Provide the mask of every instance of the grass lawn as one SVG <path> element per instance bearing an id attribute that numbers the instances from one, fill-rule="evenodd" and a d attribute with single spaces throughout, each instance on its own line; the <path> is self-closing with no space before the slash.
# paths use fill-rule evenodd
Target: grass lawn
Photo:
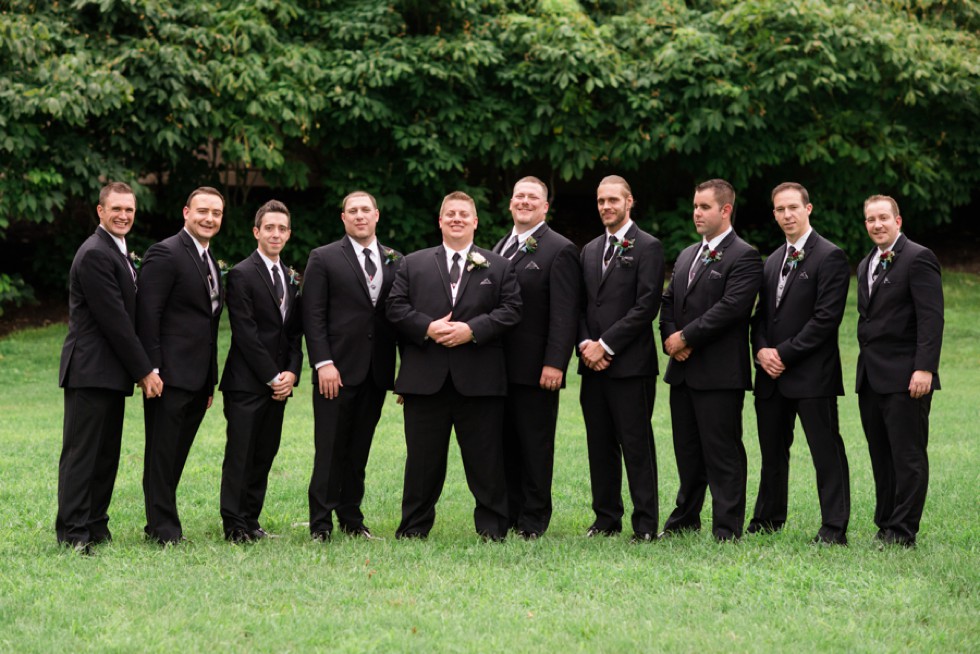
<path id="1" fill-rule="evenodd" d="M 550 531 L 540 541 L 483 544 L 473 532 L 472 509 L 456 445 L 451 450 L 449 475 L 429 541 L 396 542 L 404 453 L 400 407 L 388 400 L 370 460 L 364 510 L 371 529 L 385 540 L 366 543 L 338 534 L 328 546 L 311 543 L 305 526 L 313 431 L 308 371 L 287 409 L 282 448 L 272 472 L 263 525 L 283 538 L 244 547 L 223 542 L 218 501 L 225 424 L 219 395 L 204 422 L 185 469 L 177 499 L 189 545 L 168 551 L 144 542 L 141 479 L 143 440 L 141 400 L 134 396 L 128 404 L 120 470 L 110 516 L 115 541 L 86 557 L 57 548 L 53 526 L 64 405 L 56 374 L 65 325 L 18 332 L 0 343 L 0 652 L 103 651 L 446 651 L 450 652 L 837 651 L 980 651 L 980 502 L 980 402 L 980 276 L 948 274 L 946 282 L 946 325 L 941 390 L 931 408 L 930 487 L 917 550 L 878 549 L 872 544 L 873 482 L 853 388 L 856 314 L 853 284 L 841 336 L 847 393 L 840 401 L 843 436 L 849 452 L 853 506 L 848 548 L 821 549 L 806 544 L 820 526 L 814 474 L 802 432 L 798 430 L 791 475 L 789 523 L 779 535 L 746 537 L 738 544 L 714 544 L 709 531 L 652 545 L 630 546 L 627 536 L 586 540 L 582 534 L 592 520 L 584 428 L 577 399 L 578 378 L 574 373 L 561 405 L 554 487 L 555 513 Z M 662 516 L 669 514 L 677 487 L 665 383 L 660 383 L 654 418 Z M 747 399 L 744 420 L 749 463 L 749 512 L 754 502 L 760 464 L 752 402 Z M 224 330 L 219 346 L 226 351 L 230 339 Z M 710 526 L 710 500 L 702 519 Z"/>

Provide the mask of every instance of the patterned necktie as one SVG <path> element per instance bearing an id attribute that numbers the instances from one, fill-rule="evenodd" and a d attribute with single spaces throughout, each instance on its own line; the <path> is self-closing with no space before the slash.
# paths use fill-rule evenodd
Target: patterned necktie
<path id="1" fill-rule="evenodd" d="M 373 279 L 377 271 L 377 268 L 372 259 L 372 251 L 368 248 L 363 248 L 364 262 L 364 269 L 369 279 Z"/>
<path id="2" fill-rule="evenodd" d="M 452 260 L 452 264 L 449 271 L 449 276 L 450 282 L 454 285 L 458 283 L 460 276 L 460 267 L 459 263 L 460 259 L 460 255 L 458 252 L 453 254 Z"/>
<path id="3" fill-rule="evenodd" d="M 610 235 L 608 241 L 608 246 L 604 254 L 603 259 L 603 265 L 604 269 L 608 265 L 612 258 L 615 250 L 616 242 L 616 238 L 614 235 Z"/>
<path id="4" fill-rule="evenodd" d="M 699 264 L 708 253 L 708 244 L 706 242 L 698 255 L 697 255 L 690 268 L 688 278 L 688 285 L 690 285 L 694 278 L 699 267 Z"/>
<path id="5" fill-rule="evenodd" d="M 788 248 L 788 253 L 785 261 L 781 271 L 781 276 L 785 278 L 793 268 L 791 260 L 797 252 L 794 246 L 790 245 Z"/>
<path id="6" fill-rule="evenodd" d="M 508 244 L 507 248 L 503 251 L 502 256 L 509 259 L 517 252 L 519 241 L 518 237 L 514 234 L 512 241 Z"/>
<path id="7" fill-rule="evenodd" d="M 202 252 L 201 257 L 202 261 L 207 272 L 207 278 L 210 290 L 213 296 L 216 289 L 215 283 L 207 252 Z"/>
<path id="8" fill-rule="evenodd" d="M 871 280 L 873 284 L 884 269 L 883 261 L 879 258 L 878 262 L 874 269 L 872 273 Z"/>
<path id="9" fill-rule="evenodd" d="M 273 265 L 271 269 L 273 278 L 274 289 L 275 295 L 281 307 L 284 299 L 284 287 L 282 278 L 280 274 L 279 268 L 277 265 Z"/>

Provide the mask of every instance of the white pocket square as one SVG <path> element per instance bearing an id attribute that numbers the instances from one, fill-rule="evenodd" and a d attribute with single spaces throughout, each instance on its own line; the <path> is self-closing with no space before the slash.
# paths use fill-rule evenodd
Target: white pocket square
<path id="1" fill-rule="evenodd" d="M 711 279 L 719 279 L 723 277 L 723 276 L 719 271 L 715 270 L 710 270 L 708 278 Z"/>
<path id="2" fill-rule="evenodd" d="M 540 267 L 533 261 L 532 261 L 525 266 L 525 270 L 540 270 Z"/>
<path id="3" fill-rule="evenodd" d="M 803 272 L 801 272 L 798 278 L 802 280 L 810 279 L 805 271 Z"/>
<path id="4" fill-rule="evenodd" d="M 480 285 L 492 285 L 492 281 L 488 278 L 487 278 L 480 282 Z"/>
<path id="5" fill-rule="evenodd" d="M 890 281 L 887 277 L 883 280 L 882 285 L 890 285 L 891 283 Z"/>

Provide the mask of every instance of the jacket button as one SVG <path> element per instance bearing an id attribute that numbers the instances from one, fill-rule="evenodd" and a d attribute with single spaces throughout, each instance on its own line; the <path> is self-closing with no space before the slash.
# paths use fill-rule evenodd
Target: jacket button
<path id="1" fill-rule="evenodd" d="M 597 300 L 596 302 L 596 306 L 599 307 L 601 306 L 601 301 Z"/>

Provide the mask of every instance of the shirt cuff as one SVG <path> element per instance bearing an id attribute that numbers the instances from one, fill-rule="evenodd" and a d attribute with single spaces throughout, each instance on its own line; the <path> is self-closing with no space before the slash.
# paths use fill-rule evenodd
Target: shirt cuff
<path id="1" fill-rule="evenodd" d="M 325 360 L 323 361 L 317 362 L 314 366 L 315 369 L 318 370 L 322 367 L 327 365 L 334 364 L 333 360 Z"/>
<path id="2" fill-rule="evenodd" d="M 604 342 L 602 338 L 600 338 L 598 342 L 603 348 L 610 356 L 614 356 L 615 352 Z"/>

